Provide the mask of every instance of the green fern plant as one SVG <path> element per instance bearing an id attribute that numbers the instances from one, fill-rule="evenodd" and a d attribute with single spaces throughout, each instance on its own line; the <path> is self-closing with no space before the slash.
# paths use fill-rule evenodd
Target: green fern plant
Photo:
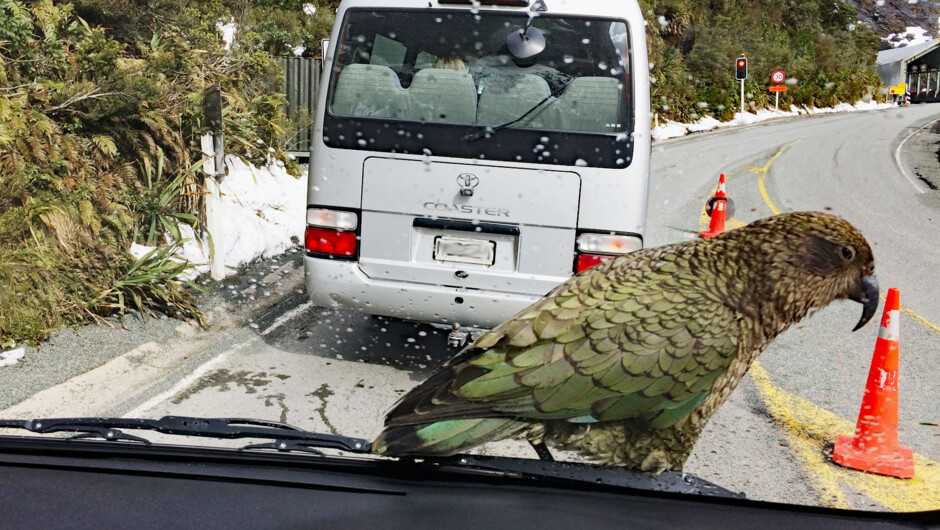
<path id="1" fill-rule="evenodd" d="M 170 245 L 153 249 L 132 263 L 114 283 L 111 287 L 100 293 L 98 297 L 89 304 L 89 314 L 94 317 L 112 311 L 123 313 L 129 309 L 135 309 L 142 314 L 155 315 L 155 310 L 179 319 L 194 321 L 203 327 L 207 327 L 204 316 L 195 301 L 194 293 L 205 293 L 206 291 L 193 281 L 186 279 L 186 275 L 191 271 L 192 265 L 186 261 L 173 257 L 181 246 L 180 242 Z"/>
<path id="2" fill-rule="evenodd" d="M 159 152 L 155 162 L 146 154 L 141 154 L 141 170 L 143 185 L 137 204 L 137 210 L 139 214 L 139 222 L 134 234 L 134 241 L 149 246 L 166 245 L 167 241 L 165 234 L 170 234 L 175 242 L 180 242 L 182 238 L 179 223 L 197 224 L 198 218 L 190 213 L 177 211 L 177 206 L 185 180 L 193 176 L 202 166 L 206 160 L 201 160 L 189 168 L 179 170 L 172 176 L 165 171 L 163 153 Z"/>

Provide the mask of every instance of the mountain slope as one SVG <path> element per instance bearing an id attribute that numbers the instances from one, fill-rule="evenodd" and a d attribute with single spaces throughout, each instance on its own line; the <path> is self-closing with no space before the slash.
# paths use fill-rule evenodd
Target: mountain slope
<path id="1" fill-rule="evenodd" d="M 908 28 L 921 28 L 925 37 L 931 39 L 938 37 L 938 16 L 940 16 L 940 9 L 931 2 L 923 2 L 893 1 L 851 0 L 847 2 L 857 9 L 859 21 L 873 27 L 876 34 L 883 39 L 882 49 L 905 44 L 911 40 L 907 35 L 917 37 L 921 32 L 915 30 L 908 33 Z"/>

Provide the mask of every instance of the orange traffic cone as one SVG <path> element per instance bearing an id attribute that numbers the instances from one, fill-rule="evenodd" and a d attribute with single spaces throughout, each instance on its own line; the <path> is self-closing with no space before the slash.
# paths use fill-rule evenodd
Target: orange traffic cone
<path id="1" fill-rule="evenodd" d="M 899 293 L 895 287 L 888 290 L 883 318 L 877 339 L 872 363 L 857 423 L 855 436 L 838 436 L 834 446 L 833 462 L 843 466 L 878 474 L 902 478 L 914 478 L 913 454 L 911 449 L 899 445 L 898 436 L 899 389 L 898 385 L 899 349 Z"/>
<path id="2" fill-rule="evenodd" d="M 725 175 L 720 173 L 719 186 L 712 203 L 711 214 L 709 229 L 701 234 L 701 238 L 710 238 L 719 235 L 725 231 L 726 212 L 727 204 L 727 197 L 725 191 Z"/>
<path id="3" fill-rule="evenodd" d="M 721 173 L 719 180 L 719 185 L 715 197 L 718 198 L 727 198 L 725 187 L 725 174 Z"/>

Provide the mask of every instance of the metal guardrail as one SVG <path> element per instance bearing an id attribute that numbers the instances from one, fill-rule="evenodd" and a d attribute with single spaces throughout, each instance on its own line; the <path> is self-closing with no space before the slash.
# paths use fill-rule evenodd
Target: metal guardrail
<path id="1" fill-rule="evenodd" d="M 311 144 L 313 121 L 322 68 L 322 62 L 321 58 L 299 57 L 274 57 L 274 59 L 284 71 L 284 91 L 287 95 L 288 105 L 286 110 L 289 117 L 294 120 L 300 115 L 307 116 L 309 121 L 294 137 L 287 140 L 286 145 L 286 151 L 299 157 L 305 157 L 309 156 Z"/>

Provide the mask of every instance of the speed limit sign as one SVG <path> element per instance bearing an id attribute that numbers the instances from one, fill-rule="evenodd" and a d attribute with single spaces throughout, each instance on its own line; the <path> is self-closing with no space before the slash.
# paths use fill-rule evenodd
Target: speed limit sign
<path id="1" fill-rule="evenodd" d="M 771 81 L 776 84 L 779 84 L 784 82 L 786 78 L 784 71 L 779 69 L 772 72 L 771 77 Z"/>

